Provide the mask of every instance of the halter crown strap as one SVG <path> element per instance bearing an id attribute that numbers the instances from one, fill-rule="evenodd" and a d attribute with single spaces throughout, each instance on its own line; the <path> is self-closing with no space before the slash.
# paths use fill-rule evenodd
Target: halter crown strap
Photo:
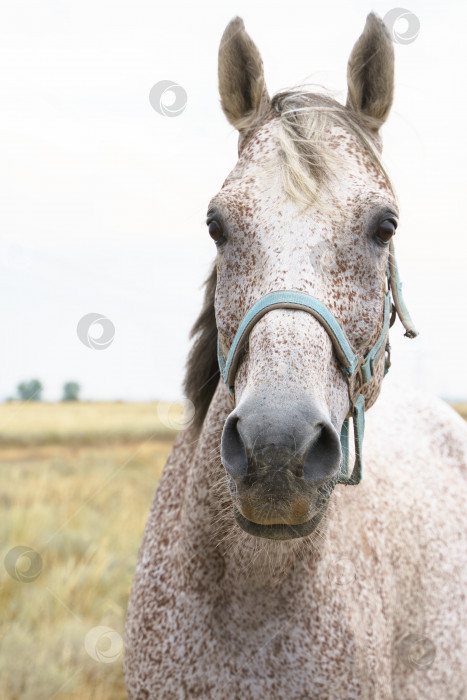
<path id="1" fill-rule="evenodd" d="M 342 460 L 338 483 L 349 485 L 359 484 L 362 474 L 362 447 L 364 431 L 364 420 L 365 400 L 361 392 L 363 385 L 370 381 L 374 375 L 382 354 L 389 350 L 388 337 L 392 304 L 406 329 L 406 337 L 415 337 L 418 333 L 415 329 L 402 298 L 401 287 L 394 255 L 394 249 L 391 241 L 390 258 L 387 269 L 388 285 L 389 289 L 384 295 L 382 328 L 375 343 L 365 356 L 360 356 L 355 353 L 341 325 L 326 306 L 316 298 L 306 293 L 290 290 L 274 291 L 260 298 L 248 311 L 240 324 L 225 360 L 221 349 L 219 335 L 217 342 L 218 359 L 221 377 L 227 386 L 230 393 L 234 394 L 234 382 L 241 351 L 253 327 L 265 314 L 274 309 L 304 310 L 314 316 L 326 330 L 331 340 L 343 373 L 348 383 L 351 397 L 351 408 L 349 414 L 353 418 L 355 450 L 355 463 L 349 476 L 349 416 L 344 420 L 340 437 L 342 452 Z M 355 396 L 351 396 L 351 383 L 357 373 L 360 378 L 360 385 Z M 385 366 L 385 374 L 389 366 L 388 362 Z"/>

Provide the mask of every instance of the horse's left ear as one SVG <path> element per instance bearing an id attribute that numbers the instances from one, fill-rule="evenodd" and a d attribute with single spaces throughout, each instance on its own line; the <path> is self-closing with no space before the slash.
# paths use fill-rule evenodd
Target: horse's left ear
<path id="1" fill-rule="evenodd" d="M 263 63 L 258 49 L 245 30 L 242 18 L 236 17 L 227 26 L 222 37 L 219 49 L 218 70 L 219 91 L 223 110 L 228 120 L 240 133 L 240 143 L 248 130 L 270 110 L 271 104 L 264 78 Z"/>
<path id="2" fill-rule="evenodd" d="M 376 133 L 387 118 L 393 101 L 394 85 L 394 54 L 393 43 L 387 29 L 382 20 L 373 13 L 369 13 L 364 30 L 353 49 L 348 64 L 347 78 L 348 84 L 347 107 L 358 113 L 369 130 Z"/>

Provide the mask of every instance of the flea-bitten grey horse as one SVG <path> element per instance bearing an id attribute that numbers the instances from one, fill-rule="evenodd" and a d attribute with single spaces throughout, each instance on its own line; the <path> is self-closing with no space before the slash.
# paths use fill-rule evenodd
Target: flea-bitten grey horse
<path id="1" fill-rule="evenodd" d="M 380 127 L 387 118 L 393 98 L 393 45 L 383 22 L 371 13 L 348 62 L 348 95 L 345 107 L 326 94 L 299 87 L 268 97 L 260 54 L 238 17 L 226 27 L 219 50 L 219 87 L 223 112 L 239 133 L 238 162 L 208 206 L 207 227 L 217 248 L 215 265 L 206 283 L 204 306 L 193 330 L 194 339 L 184 388 L 196 411 L 192 423 L 178 435 L 156 491 L 139 554 L 127 616 L 124 671 L 129 699 L 340 700 L 460 700 L 467 697 L 466 576 L 466 479 L 467 433 L 463 420 L 447 405 L 383 378 L 389 367 L 388 326 L 397 314 L 411 337 L 416 333 L 403 302 L 392 243 L 398 222 L 398 203 L 381 159 Z"/>

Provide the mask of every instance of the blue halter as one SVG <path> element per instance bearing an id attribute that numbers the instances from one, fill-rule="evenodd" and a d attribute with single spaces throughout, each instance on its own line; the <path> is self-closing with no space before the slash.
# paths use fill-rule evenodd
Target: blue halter
<path id="1" fill-rule="evenodd" d="M 269 311 L 280 308 L 303 310 L 311 314 L 323 325 L 331 340 L 349 388 L 350 409 L 341 429 L 340 440 L 343 455 L 338 483 L 349 485 L 359 484 L 362 477 L 362 448 L 364 429 L 365 400 L 361 389 L 373 378 L 382 355 L 385 354 L 385 375 L 390 367 L 390 348 L 388 338 L 388 332 L 396 313 L 399 317 L 406 330 L 405 336 L 412 338 L 418 335 L 402 298 L 402 285 L 400 281 L 394 254 L 394 247 L 391 241 L 389 260 L 386 273 L 388 282 L 388 290 L 384 296 L 382 329 L 375 343 L 365 356 L 360 356 L 355 353 L 340 323 L 323 303 L 311 295 L 296 291 L 277 291 L 267 294 L 261 298 L 248 310 L 235 335 L 226 360 L 220 347 L 219 335 L 217 343 L 220 374 L 232 395 L 234 391 L 234 382 L 241 351 L 254 325 Z M 355 453 L 355 462 L 351 474 L 349 474 L 349 419 L 353 418 Z M 359 379 L 357 389 L 353 390 L 355 377 Z"/>

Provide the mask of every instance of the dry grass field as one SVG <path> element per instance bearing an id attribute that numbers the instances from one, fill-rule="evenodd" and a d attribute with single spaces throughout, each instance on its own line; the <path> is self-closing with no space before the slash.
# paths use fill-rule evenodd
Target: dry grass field
<path id="1" fill-rule="evenodd" d="M 467 403 L 463 402 L 465 403 L 460 403 L 452 404 L 453 406 L 464 419 L 467 420 Z"/>
<path id="2" fill-rule="evenodd" d="M 118 700 L 126 697 L 123 680 L 121 644 L 126 606 L 138 549 L 153 493 L 171 446 L 180 412 L 176 406 L 150 404 L 22 404 L 16 402 L 0 405 L 0 541 L 1 545 L 0 606 L 2 623 L 0 629 L 0 697 L 4 700 L 43 700 L 55 698 Z M 110 627 L 115 633 L 104 634 L 95 627 Z M 37 555 L 13 549 L 19 546 L 32 549 Z"/>
<path id="3" fill-rule="evenodd" d="M 48 444 L 85 445 L 89 444 L 117 442 L 140 442 L 148 439 L 172 437 L 177 428 L 183 427 L 183 407 L 179 404 L 168 403 L 82 402 L 70 402 L 56 403 L 11 401 L 0 405 L 0 447 Z"/>
<path id="4" fill-rule="evenodd" d="M 87 403 L 54 404 L 9 402 L 0 406 L 0 573 L 0 699 L 5 700 L 49 700 L 62 698 L 90 700 L 119 700 L 126 697 L 122 669 L 122 640 L 126 606 L 139 545 L 153 493 L 177 429 L 183 425 L 181 407 L 166 404 Z M 467 418 L 467 403 L 457 408 Z"/>

